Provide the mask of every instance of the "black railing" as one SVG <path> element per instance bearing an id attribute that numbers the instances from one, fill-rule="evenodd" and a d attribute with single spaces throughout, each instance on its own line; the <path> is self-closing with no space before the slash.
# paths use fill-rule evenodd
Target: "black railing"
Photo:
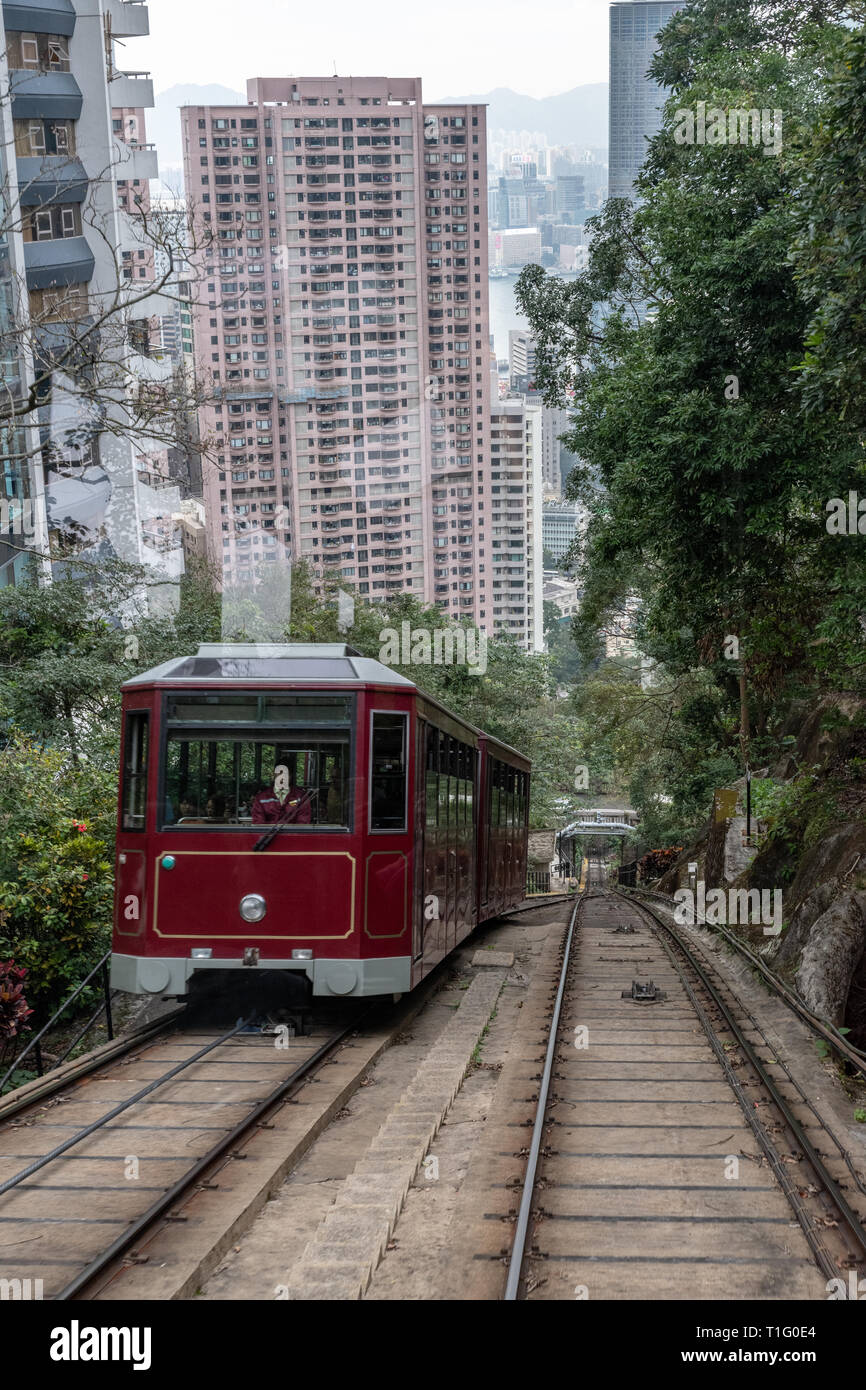
<path id="1" fill-rule="evenodd" d="M 551 891 L 551 876 L 549 871 L 529 871 L 527 875 L 527 880 L 526 891 L 528 895 L 533 894 L 549 894 Z"/>
<path id="2" fill-rule="evenodd" d="M 94 1025 L 104 1010 L 108 1039 L 112 1040 L 114 1036 L 109 981 L 109 960 L 111 953 L 110 949 L 81 983 L 20 1053 L 14 1059 L 11 1066 L 0 1079 L 0 1096 L 8 1081 L 20 1067 L 23 1060 L 32 1050 L 36 1066 L 37 1074 L 40 1078 L 45 1072 L 40 1042 L 68 1007 L 85 989 L 94 977 L 101 972 L 103 997 L 97 1008 L 58 1060 L 53 1063 L 49 1070 L 61 1065 Z"/>

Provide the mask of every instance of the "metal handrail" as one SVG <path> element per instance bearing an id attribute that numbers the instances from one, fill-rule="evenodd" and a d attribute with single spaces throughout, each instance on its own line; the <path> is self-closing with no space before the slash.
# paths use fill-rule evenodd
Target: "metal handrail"
<path id="1" fill-rule="evenodd" d="M 103 976 L 103 1002 L 61 1058 L 55 1065 L 59 1065 L 68 1056 L 72 1049 L 85 1035 L 93 1025 L 104 1007 L 106 1018 L 108 1039 L 112 1040 L 114 1036 L 111 1008 L 108 966 L 111 951 L 109 949 L 93 969 L 22 1051 L 14 1059 L 10 1067 L 0 1080 L 0 1095 L 2 1095 L 4 1086 L 18 1068 L 25 1057 L 35 1048 L 36 1052 L 37 1072 L 40 1077 L 44 1074 L 40 1045 L 41 1040 L 56 1022 L 66 1009 L 82 992 L 97 973 L 101 971 Z"/>

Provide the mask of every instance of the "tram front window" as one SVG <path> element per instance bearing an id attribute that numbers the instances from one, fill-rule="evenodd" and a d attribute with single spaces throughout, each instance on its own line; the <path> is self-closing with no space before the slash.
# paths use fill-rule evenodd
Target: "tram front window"
<path id="1" fill-rule="evenodd" d="M 265 737 L 229 736 L 222 730 L 212 735 L 170 728 L 166 745 L 164 826 L 215 828 L 277 824 L 290 828 L 316 827 L 349 828 L 350 786 L 349 736 L 329 732 L 327 738 L 321 736 Z"/>

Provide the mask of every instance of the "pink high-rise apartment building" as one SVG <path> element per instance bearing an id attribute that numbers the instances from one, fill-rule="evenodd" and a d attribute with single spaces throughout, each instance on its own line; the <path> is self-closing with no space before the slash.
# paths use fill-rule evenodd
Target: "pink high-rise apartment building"
<path id="1" fill-rule="evenodd" d="M 202 433 L 218 440 L 217 461 L 204 467 L 209 552 L 226 576 L 249 580 L 287 552 L 308 562 L 318 581 L 330 578 L 374 601 L 405 590 L 493 632 L 490 519 L 490 400 L 485 107 L 423 105 L 420 79 L 344 78 L 251 79 L 247 105 L 186 107 L 182 111 L 186 189 L 197 225 L 212 236 L 201 257 L 194 333 L 199 370 L 214 375 L 216 402 L 205 411 Z"/>

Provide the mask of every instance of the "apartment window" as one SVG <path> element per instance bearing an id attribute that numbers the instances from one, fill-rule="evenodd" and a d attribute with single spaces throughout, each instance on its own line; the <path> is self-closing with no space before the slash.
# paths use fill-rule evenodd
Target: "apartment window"
<path id="1" fill-rule="evenodd" d="M 19 41 L 19 59 L 21 67 L 32 70 L 39 68 L 39 55 L 38 42 L 35 34 L 21 33 Z M 14 43 L 13 39 L 13 52 L 10 65 L 15 66 Z"/>
<path id="2" fill-rule="evenodd" d="M 30 291 L 29 299 L 31 316 L 35 322 L 76 319 L 82 317 L 88 313 L 87 289 L 85 285 L 79 284 L 66 287 Z"/>
<path id="3" fill-rule="evenodd" d="M 46 151 L 45 129 L 42 122 L 34 122 L 29 124 L 27 128 L 29 152 L 32 155 L 44 155 Z"/>
<path id="4" fill-rule="evenodd" d="M 21 68 L 33 71 L 69 71 L 68 47 L 66 38 L 61 35 L 36 33 L 24 31 L 9 34 L 8 60 L 10 68 Z"/>

